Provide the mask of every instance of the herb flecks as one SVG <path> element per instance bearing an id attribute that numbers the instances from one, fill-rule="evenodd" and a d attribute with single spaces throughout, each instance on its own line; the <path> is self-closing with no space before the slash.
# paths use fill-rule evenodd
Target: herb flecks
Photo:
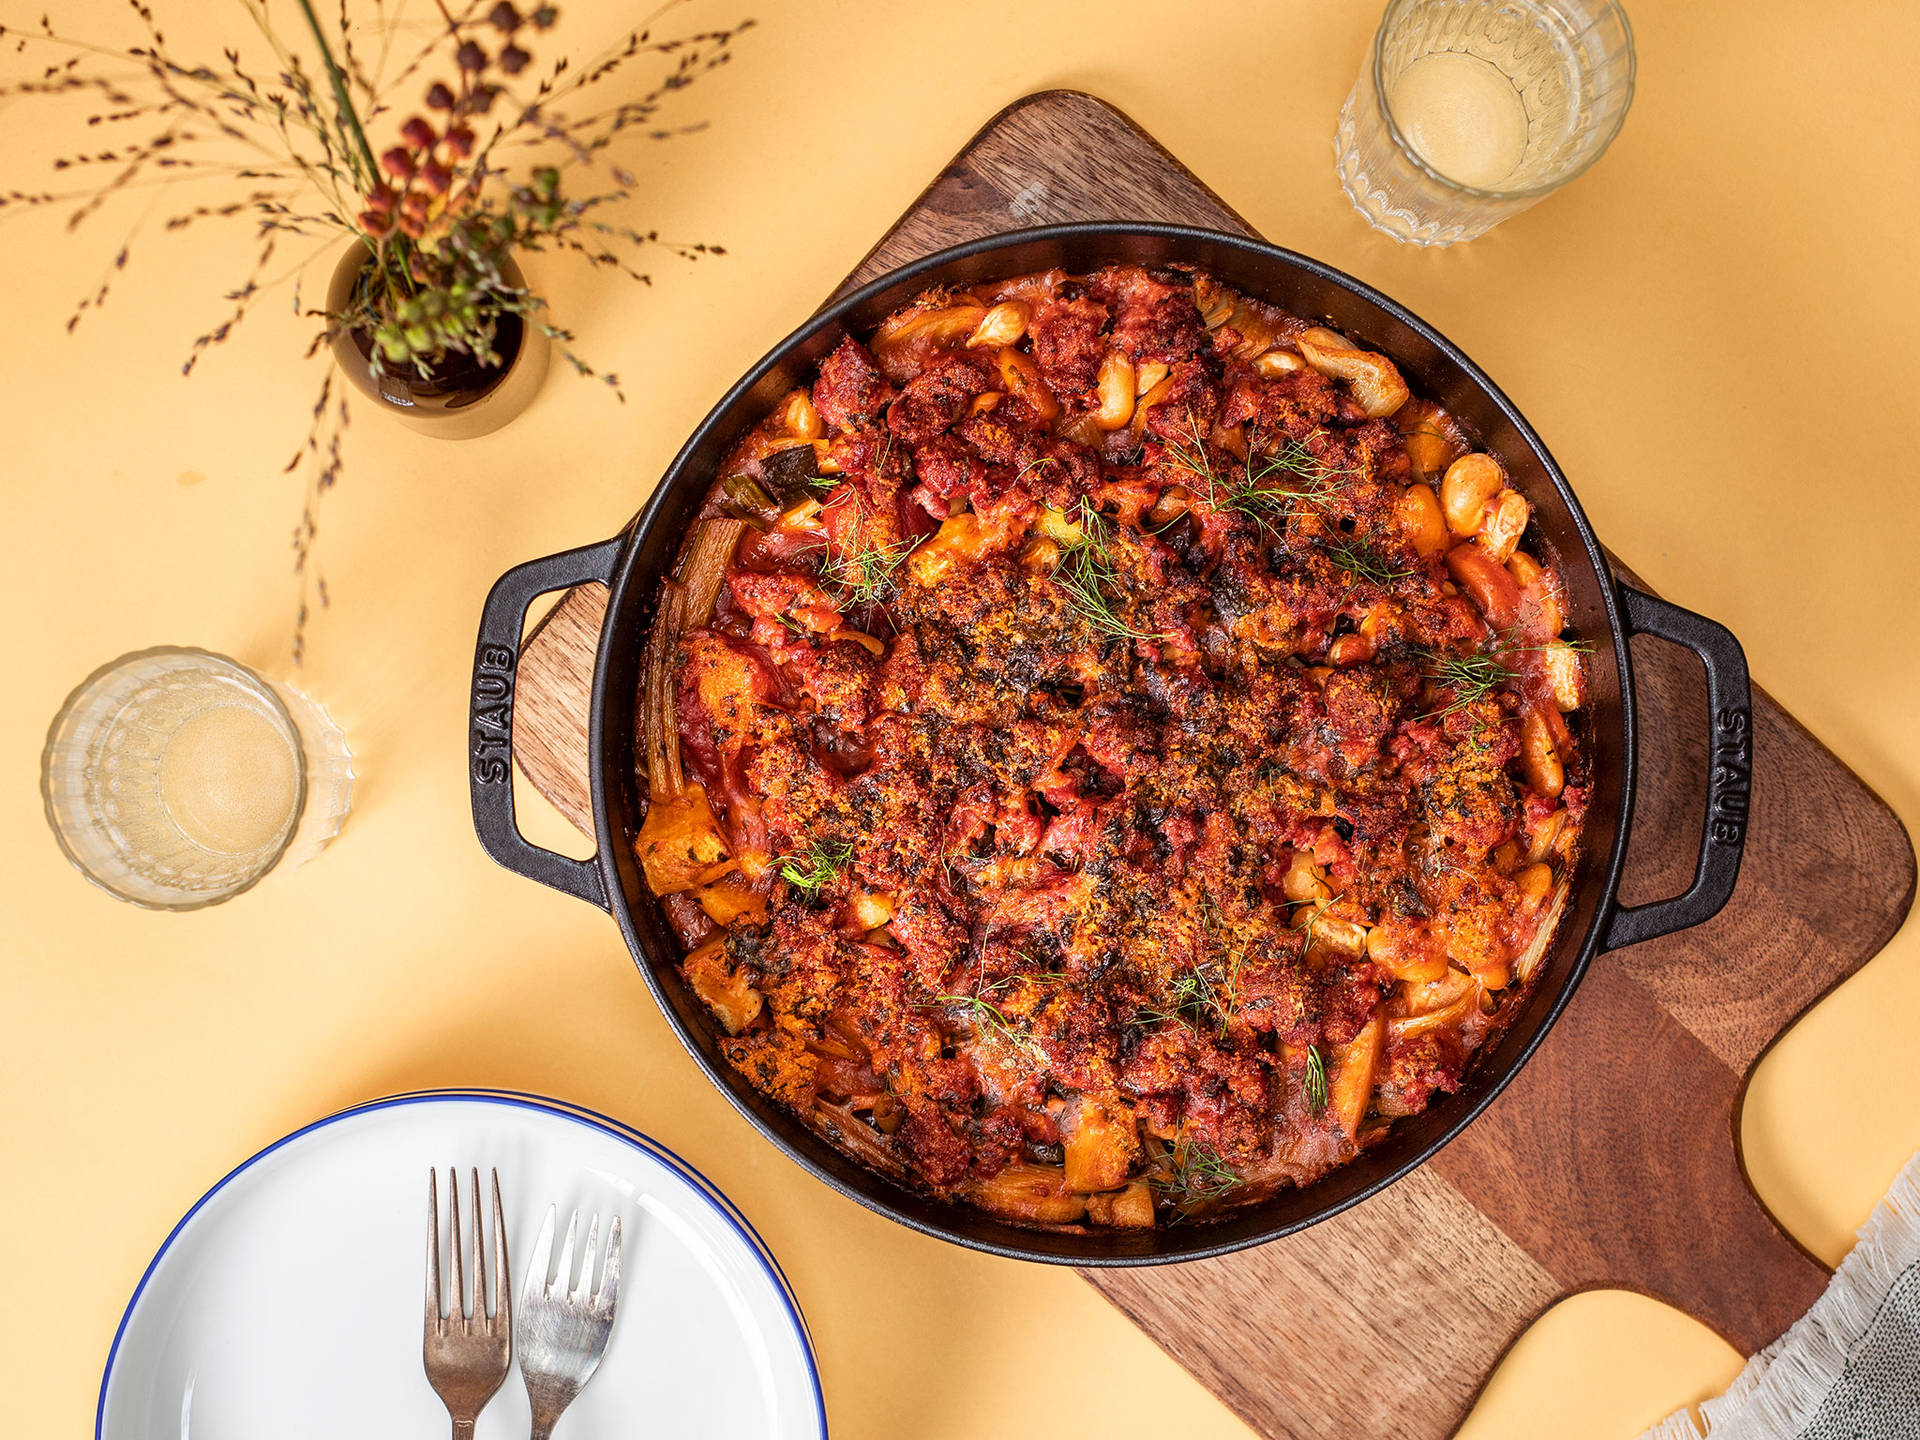
<path id="1" fill-rule="evenodd" d="M 980 995 L 940 994 L 933 997 L 935 1004 L 964 1009 L 977 1029 L 983 1028 L 990 1029 L 1012 1040 L 1019 1040 L 1006 1014 L 996 1004 Z"/>
<path id="2" fill-rule="evenodd" d="M 1329 1102 L 1328 1081 L 1324 1059 L 1317 1044 L 1308 1046 L 1304 1086 L 1306 1102 L 1309 1113 L 1317 1116 L 1325 1110 Z"/>
<path id="3" fill-rule="evenodd" d="M 1066 976 L 1058 971 L 1007 976 L 980 987 L 973 994 L 943 993 L 932 997 L 935 1004 L 964 1010 L 977 1031 L 983 1029 L 994 1032 L 1015 1045 L 1031 1047 L 1031 1039 L 1017 1030 L 997 1001 L 1022 982 L 1042 982 L 1063 980 Z"/>
<path id="4" fill-rule="evenodd" d="M 829 552 L 822 565 L 821 578 L 835 591 L 837 599 L 846 607 L 869 607 L 882 604 L 898 593 L 900 571 L 918 543 L 911 538 L 889 543 L 871 543 L 857 540 L 836 555 Z"/>
<path id="5" fill-rule="evenodd" d="M 1115 529 L 1084 496 L 1071 520 L 1079 532 L 1078 538 L 1061 542 L 1061 560 L 1052 578 L 1063 592 L 1070 607 L 1094 629 L 1119 639 L 1154 639 L 1159 637 L 1135 627 L 1123 616 L 1112 593 L 1124 587 L 1114 558 Z"/>
<path id="6" fill-rule="evenodd" d="M 1329 917 L 1333 907 L 1345 899 L 1348 891 L 1343 890 L 1324 899 L 1312 898 L 1301 901 L 1287 902 L 1287 909 L 1303 905 L 1312 907 L 1313 912 L 1301 928 L 1303 942 L 1310 948 L 1314 941 L 1316 929 L 1323 920 Z M 1341 917 L 1334 916 L 1335 921 Z"/>
<path id="7" fill-rule="evenodd" d="M 1181 1024 L 1197 1034 L 1209 1021 L 1223 1030 L 1231 1023 L 1237 1011 L 1239 974 L 1246 954 L 1243 949 L 1231 948 L 1218 911 L 1204 891 L 1196 900 L 1201 922 L 1201 957 L 1185 967 L 1174 971 L 1167 980 L 1164 1006 L 1142 1006 L 1137 1012 L 1137 1021 Z M 1218 955 L 1225 950 L 1224 962 Z"/>
<path id="8" fill-rule="evenodd" d="M 1503 663 L 1497 654 L 1482 650 L 1461 656 L 1433 656 L 1423 670 L 1423 675 L 1448 693 L 1451 699 L 1445 707 L 1424 718 L 1440 719 L 1469 709 L 1515 678 L 1515 673 Z"/>
<path id="9" fill-rule="evenodd" d="M 1230 1012 L 1220 993 L 1220 988 L 1212 964 L 1204 961 L 1189 968 L 1175 972 L 1167 982 L 1165 1006 L 1143 1006 L 1137 1013 L 1138 1020 L 1179 1024 L 1197 1033 L 1211 1016 L 1224 1025 Z"/>
<path id="10" fill-rule="evenodd" d="M 816 841 L 799 853 L 777 857 L 773 863 L 781 877 L 809 899 L 816 897 L 852 860 L 855 848 L 850 844 L 836 842 Z"/>
<path id="11" fill-rule="evenodd" d="M 1053 456 L 1041 456 L 1026 462 L 1016 474 L 1015 479 L 1016 484 L 1030 474 L 1041 473 L 1058 466 L 1060 462 Z"/>
<path id="12" fill-rule="evenodd" d="M 1230 458 L 1216 462 L 1196 417 L 1189 410 L 1185 432 L 1165 442 L 1164 451 L 1169 461 L 1186 475 L 1188 486 L 1212 511 L 1239 513 L 1267 529 L 1276 531 L 1302 510 L 1322 511 L 1335 500 L 1355 471 L 1324 461 L 1298 440 L 1284 437 L 1277 445 L 1263 446 L 1257 433 L 1248 437 L 1248 455 L 1244 464 Z"/>
<path id="13" fill-rule="evenodd" d="M 1497 632 L 1483 647 L 1462 655 L 1452 655 L 1431 651 L 1425 653 L 1422 675 L 1451 696 L 1448 705 L 1422 718 L 1441 719 L 1466 710 L 1518 678 L 1518 670 L 1508 662 L 1508 657 L 1545 650 L 1546 646 L 1515 644 L 1513 629 Z M 1582 641 L 1554 641 L 1571 649 L 1584 653 L 1590 648 Z"/>
<path id="14" fill-rule="evenodd" d="M 1368 543 L 1358 538 L 1348 537 L 1326 544 L 1324 552 L 1329 561 L 1352 580 L 1364 579 L 1383 587 L 1410 577 L 1415 573 L 1412 569 L 1395 566 Z"/>
<path id="15" fill-rule="evenodd" d="M 1240 1177 L 1212 1146 L 1202 1140 L 1186 1139 L 1176 1144 L 1171 1157 L 1171 1172 L 1149 1182 L 1179 1206 L 1202 1205 L 1220 1198 L 1241 1184 Z"/>

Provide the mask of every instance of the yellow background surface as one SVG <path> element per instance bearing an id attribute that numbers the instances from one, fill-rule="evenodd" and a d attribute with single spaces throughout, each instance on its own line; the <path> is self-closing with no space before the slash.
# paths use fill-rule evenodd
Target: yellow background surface
<path id="1" fill-rule="evenodd" d="M 362 409 L 321 536 L 333 607 L 314 622 L 303 683 L 346 723 L 363 777 L 353 820 L 329 853 L 224 907 L 183 917 L 139 912 L 87 887 L 45 834 L 35 780 L 44 727 L 68 689 L 100 661 L 154 643 L 201 644 L 284 674 L 294 596 L 287 546 L 302 482 L 281 474 L 323 371 L 300 360 L 308 329 L 277 295 L 187 381 L 177 364 L 247 267 L 239 229 L 169 236 L 150 218 L 104 312 L 61 331 L 151 197 L 142 194 L 69 236 L 55 214 L 0 220 L 10 333 L 0 352 L 9 650 L 0 727 L 0 875 L 5 897 L 0 1103 L 0 1360 L 11 1433 L 74 1436 L 87 1428 L 104 1353 L 130 1289 L 169 1225 L 230 1165 L 299 1124 L 348 1103 L 409 1087 L 486 1083 L 554 1094 L 624 1118 L 689 1157 L 737 1200 L 781 1257 L 812 1320 L 834 1426 L 842 1436 L 1245 1435 L 1242 1425 L 1073 1274 L 973 1255 L 906 1232 L 837 1197 L 762 1143 L 683 1055 L 605 916 L 493 867 L 472 838 L 463 767 L 467 673 L 480 598 L 512 563 L 613 533 L 724 386 L 819 302 L 963 141 L 1004 102 L 1048 86 L 1084 87 L 1128 111 L 1269 237 L 1344 267 L 1432 320 L 1498 378 L 1556 450 L 1604 539 L 1666 595 L 1725 621 L 1745 640 L 1755 676 L 1912 821 L 1920 812 L 1920 631 L 1912 625 L 1920 200 L 1920 10 L 1901 3 L 1711 5 L 1635 0 L 1640 94 L 1614 150 L 1583 180 L 1475 244 L 1440 254 L 1400 248 L 1362 226 L 1336 187 L 1329 136 L 1379 10 L 1370 3 L 813 3 L 697 0 L 666 28 L 759 16 L 733 64 L 681 98 L 671 118 L 712 122 L 703 133 L 636 149 L 641 225 L 731 251 L 693 266 L 656 256 L 651 289 L 545 256 L 526 267 L 593 361 L 623 374 L 630 404 L 557 372 L 531 411 L 497 436 L 460 446 L 421 439 Z M 1798 1238 L 1831 1264 L 1920 1138 L 1920 947 L 1910 929 L 1771 1054 L 1750 1091 L 1743 1132 L 1758 1190 Z M 1519 1343 L 1468 1424 L 1474 1436 L 1621 1437 L 1728 1382 L 1739 1357 L 1701 1325 L 1639 1296 L 1595 1294 L 1556 1308 Z M 41 188 L 43 156 L 90 143 L 71 110 L 10 104 L 0 137 L 0 187 Z M 584 55 L 633 18 L 612 0 L 571 0 L 559 38 Z M 179 49 L 245 29 L 240 13 L 170 4 Z M 123 6 L 62 4 L 65 25 L 131 40 Z M 556 815 L 533 813 L 535 838 L 571 843 Z"/>

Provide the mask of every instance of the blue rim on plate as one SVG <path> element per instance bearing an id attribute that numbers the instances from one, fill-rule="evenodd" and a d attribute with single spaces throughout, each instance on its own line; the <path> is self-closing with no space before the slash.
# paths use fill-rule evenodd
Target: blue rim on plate
<path id="1" fill-rule="evenodd" d="M 700 1172 L 666 1146 L 624 1123 L 577 1104 L 523 1092 L 474 1087 L 434 1089 L 406 1092 L 354 1105 L 309 1123 L 271 1143 L 232 1169 L 197 1199 L 170 1231 L 144 1270 L 117 1327 L 108 1353 L 96 1407 L 95 1440 L 103 1440 L 105 1405 L 121 1343 L 153 1275 L 181 1233 L 215 1196 L 257 1163 L 310 1133 L 361 1114 L 443 1100 L 464 1100 L 552 1114 L 618 1139 L 670 1168 L 694 1187 L 744 1240 L 774 1283 L 800 1343 L 813 1393 L 820 1436 L 829 1435 L 822 1385 L 810 1331 L 791 1285 L 773 1254 L 741 1211 Z"/>

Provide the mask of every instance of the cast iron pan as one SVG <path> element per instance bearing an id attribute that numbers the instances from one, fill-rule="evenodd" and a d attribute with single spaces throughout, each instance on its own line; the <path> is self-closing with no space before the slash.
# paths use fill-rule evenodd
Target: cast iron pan
<path id="1" fill-rule="evenodd" d="M 485 605 L 475 657 L 470 732 L 470 784 L 475 825 L 483 845 L 501 865 L 612 912 L 642 975 L 695 1060 L 764 1137 L 838 1192 L 930 1236 L 1005 1256 L 1080 1266 L 1155 1264 L 1218 1255 L 1284 1236 L 1344 1210 L 1420 1165 L 1487 1106 L 1540 1044 L 1597 954 L 1702 923 L 1722 909 L 1734 889 L 1744 843 L 1751 764 L 1750 690 L 1744 655 L 1734 635 L 1715 622 L 1617 582 L 1564 474 L 1512 403 L 1454 344 L 1392 300 L 1325 264 L 1259 241 L 1191 227 L 1096 222 L 1026 230 L 954 247 L 908 265 L 831 304 L 778 345 L 728 392 L 688 440 L 637 517 L 615 538 L 520 565 L 498 580 Z M 1080 273 L 1114 261 L 1156 266 L 1175 261 L 1198 265 L 1231 284 L 1393 357 L 1416 392 L 1441 402 L 1481 445 L 1498 456 L 1535 511 L 1528 546 L 1555 556 L 1569 593 L 1569 623 L 1592 647 L 1584 739 L 1594 762 L 1594 784 L 1580 869 L 1542 978 L 1520 1014 L 1476 1061 L 1460 1091 L 1395 1124 L 1388 1139 L 1307 1189 L 1284 1191 L 1217 1221 L 1136 1231 L 1045 1232 L 1012 1226 L 971 1208 L 927 1200 L 862 1167 L 743 1081 L 719 1055 L 717 1023 L 676 975 L 679 948 L 644 881 L 632 847 L 645 807 L 636 771 L 636 718 L 644 645 L 660 583 L 729 446 L 849 332 L 862 334 L 928 284 L 968 284 L 1057 266 Z M 516 830 L 511 787 L 513 686 L 524 613 L 538 595 L 592 580 L 609 584 L 611 594 L 593 676 L 589 763 L 598 854 L 579 862 L 530 845 Z M 1634 908 L 1615 903 L 1632 815 L 1636 748 L 1633 676 L 1628 638 L 1646 634 L 1693 649 L 1705 666 L 1711 764 L 1697 871 L 1684 895 Z"/>

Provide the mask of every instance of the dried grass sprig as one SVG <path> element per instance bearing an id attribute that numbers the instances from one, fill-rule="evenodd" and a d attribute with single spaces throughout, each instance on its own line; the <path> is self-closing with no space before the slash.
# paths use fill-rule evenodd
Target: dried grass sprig
<path id="1" fill-rule="evenodd" d="M 548 319 L 542 298 L 506 275 L 515 251 L 553 249 L 650 285 L 638 256 L 657 249 L 686 262 L 725 252 L 717 245 L 671 241 L 607 214 L 638 197 L 639 180 L 614 158 L 625 139 L 665 139 L 701 128 L 700 122 L 665 125 L 659 117 L 673 96 L 731 59 L 731 45 L 753 22 L 656 39 L 652 25 L 683 1 L 674 0 L 584 64 L 562 55 L 537 70 L 531 50 L 553 29 L 559 11 L 545 3 L 524 12 L 509 0 L 436 0 L 425 24 L 403 20 L 404 1 L 370 0 L 371 22 L 356 23 L 345 0 L 292 0 L 297 21 L 283 28 L 265 0 L 237 0 L 264 50 L 251 60 L 231 45 L 210 61 L 176 51 L 146 0 L 128 0 L 141 34 L 119 46 L 63 30 L 44 14 L 35 28 L 0 27 L 15 51 L 46 53 L 39 74 L 0 85 L 0 105 L 85 96 L 95 104 L 84 125 L 102 139 L 54 157 L 51 170 L 80 184 L 0 187 L 0 218 L 67 205 L 66 228 L 75 231 L 126 195 L 153 191 L 98 281 L 75 302 L 66 329 L 101 307 L 156 214 L 163 234 L 198 229 L 217 221 L 248 225 L 255 247 L 247 277 L 222 296 L 229 309 L 189 344 L 183 374 L 233 336 L 262 296 L 295 279 L 295 312 L 320 322 L 309 357 L 349 331 L 371 341 L 370 368 L 428 377 L 458 356 L 482 365 L 499 364 L 498 325 L 510 315 L 554 341 L 572 368 L 623 395 L 617 374 L 603 373 L 576 353 L 573 333 Z M 291 469 L 308 466 L 306 500 L 292 546 L 302 591 L 296 657 L 310 609 L 327 603 L 315 556 L 320 498 L 339 481 L 349 405 L 329 373 Z M 368 269 L 346 308 L 332 312 L 300 306 L 296 276 L 323 249 L 356 239 L 367 247 Z M 635 94 L 620 95 L 628 72 L 647 58 L 666 62 L 666 72 Z M 206 193 L 161 215 L 177 186 L 227 184 L 239 194 Z M 400 105 L 402 87 L 418 87 L 417 105 Z M 514 172 L 495 153 L 526 157 Z"/>

